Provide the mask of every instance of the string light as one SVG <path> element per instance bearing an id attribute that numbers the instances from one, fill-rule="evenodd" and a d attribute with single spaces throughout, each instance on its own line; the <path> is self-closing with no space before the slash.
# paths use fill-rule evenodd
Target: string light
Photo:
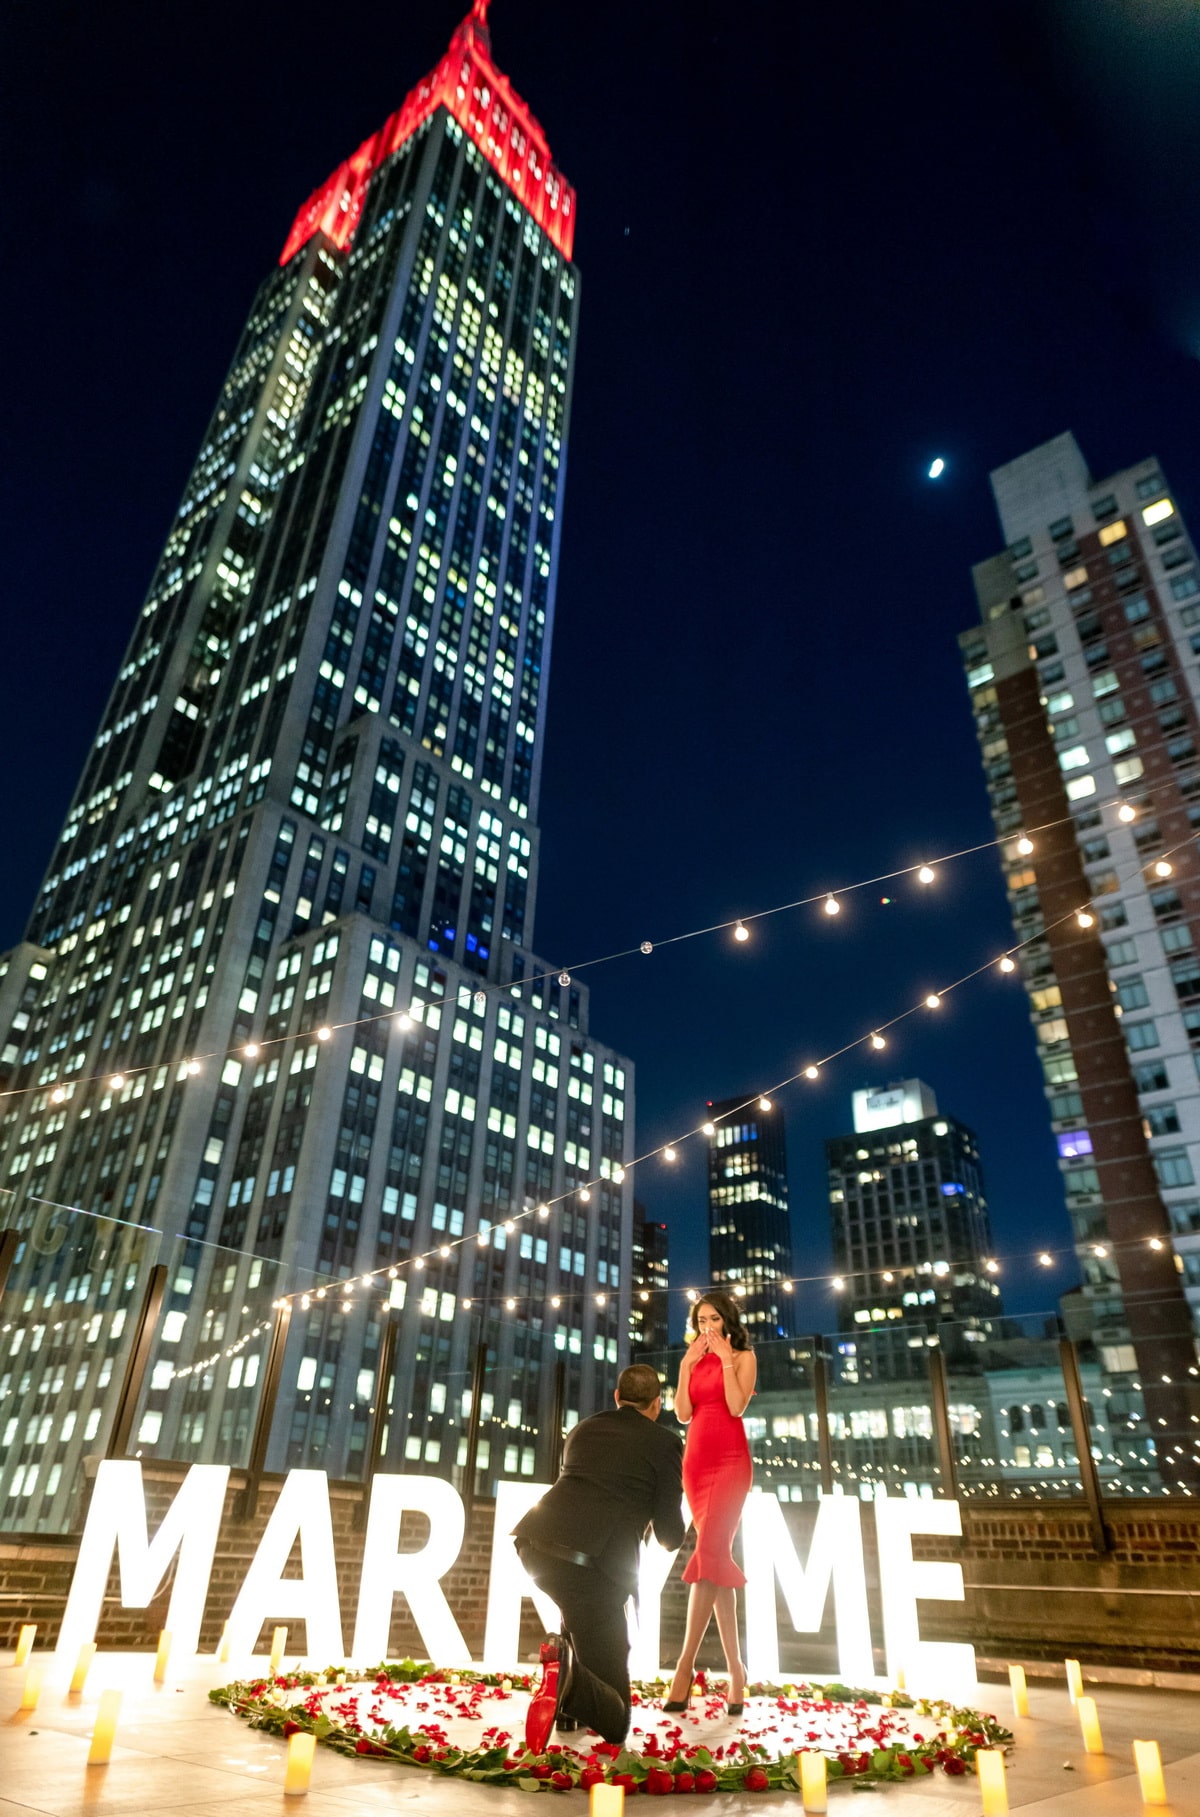
<path id="1" fill-rule="evenodd" d="M 561 987 L 565 988 L 571 984 L 571 975 L 568 971 L 564 970 L 558 974 L 558 982 Z"/>
<path id="2" fill-rule="evenodd" d="M 653 951 L 653 943 L 647 940 L 640 942 L 640 952 L 644 955 L 649 956 Z"/>
<path id="3" fill-rule="evenodd" d="M 320 1026 L 316 1032 L 317 1041 L 326 1042 L 332 1038 L 332 1029 L 327 1026 Z"/>
<path id="4" fill-rule="evenodd" d="M 702 1133 L 707 1137 L 711 1137 L 716 1134 L 715 1124 L 710 1121 L 706 1121 L 702 1126 Z"/>
<path id="5" fill-rule="evenodd" d="M 540 1219 L 544 1220 L 550 1217 L 550 1210 L 549 1206 L 545 1204 L 540 1204 L 537 1209 L 537 1214 Z"/>
<path id="6" fill-rule="evenodd" d="M 251 1042 L 246 1044 L 243 1049 L 244 1056 L 248 1059 L 252 1060 L 258 1057 L 260 1050 L 259 1046 L 255 1043 Z"/>
<path id="7" fill-rule="evenodd" d="M 66 1090 L 62 1086 L 58 1086 L 51 1092 L 50 1096 L 53 1103 L 59 1103 L 64 1102 L 67 1096 Z"/>
<path id="8" fill-rule="evenodd" d="M 124 1074 L 116 1073 L 111 1077 L 110 1084 L 112 1089 L 116 1091 L 123 1089 L 125 1082 Z"/>
<path id="9" fill-rule="evenodd" d="M 1038 1259 L 1039 1264 L 1044 1267 L 1049 1267 L 1053 1266 L 1053 1257 L 1047 1252 L 1044 1251 L 1039 1254 Z"/>
<path id="10" fill-rule="evenodd" d="M 1136 819 L 1136 810 L 1129 802 L 1123 802 L 1118 810 L 1118 817 L 1122 822 L 1129 823 Z"/>
<path id="11" fill-rule="evenodd" d="M 1081 928 L 1086 929 L 1094 926 L 1094 916 L 1087 910 L 1081 908 L 1076 915 L 1077 924 Z"/>
<path id="12" fill-rule="evenodd" d="M 443 1244 L 439 1249 L 439 1254 L 444 1260 L 450 1257 L 451 1253 L 450 1246 Z"/>
<path id="13" fill-rule="evenodd" d="M 831 894 L 826 896 L 824 904 L 824 911 L 826 915 L 833 916 L 837 915 L 840 911 L 840 902 Z"/>
<path id="14" fill-rule="evenodd" d="M 1154 865 L 1154 874 L 1160 878 L 1165 878 L 1169 876 L 1173 873 L 1173 867 L 1169 861 L 1164 858 L 1160 858 Z"/>
<path id="15" fill-rule="evenodd" d="M 406 1012 L 402 1012 L 396 1015 L 395 1020 L 400 1029 L 404 1031 L 410 1030 L 413 1026 L 413 1018 Z"/>
<path id="16" fill-rule="evenodd" d="M 999 960 L 999 968 L 1002 973 L 1012 973 L 1016 968 L 1016 963 L 1010 955 L 1006 954 Z"/>
<path id="17" fill-rule="evenodd" d="M 733 931 L 734 939 L 740 942 L 746 942 L 750 937 L 749 931 L 746 927 L 743 922 L 739 920 L 736 925 Z"/>
<path id="18" fill-rule="evenodd" d="M 1160 1238 L 1154 1237 L 1149 1240 L 1149 1247 L 1155 1251 L 1161 1251 L 1164 1246 Z"/>
<path id="19" fill-rule="evenodd" d="M 819 1068 L 814 1064 L 810 1064 L 804 1070 L 804 1076 L 810 1080 L 814 1080 L 818 1078 L 819 1074 Z"/>
<path id="20" fill-rule="evenodd" d="M 932 884 L 935 880 L 936 873 L 930 865 L 926 864 L 921 866 L 917 873 L 917 877 L 919 882 L 924 885 Z"/>
<path id="21" fill-rule="evenodd" d="M 758 1108 L 764 1112 L 770 1112 L 773 1107 L 773 1102 L 769 1097 L 764 1095 L 758 1099 Z"/>
<path id="22" fill-rule="evenodd" d="M 885 1039 L 879 1032 L 874 1032 L 870 1038 L 870 1045 L 873 1050 L 878 1051 L 884 1050 L 887 1044 Z"/>
<path id="23" fill-rule="evenodd" d="M 941 997 L 936 993 L 930 993 L 924 998 L 925 1006 L 931 1010 L 935 1010 L 939 1008 L 941 1004 Z"/>
<path id="24" fill-rule="evenodd" d="M 584 1186 L 579 1189 L 579 1200 L 584 1203 L 589 1203 L 591 1199 L 591 1192 L 589 1187 Z"/>
<path id="25" fill-rule="evenodd" d="M 1034 850 L 1034 845 L 1032 840 L 1026 835 L 1022 834 L 1016 842 L 1016 849 L 1019 855 L 1024 856 L 1029 856 L 1033 854 Z"/>
<path id="26" fill-rule="evenodd" d="M 834 1291 L 839 1292 L 843 1291 L 845 1286 L 845 1281 L 843 1277 L 839 1276 L 834 1276 L 831 1281 L 831 1285 Z"/>
<path id="27" fill-rule="evenodd" d="M 199 1061 L 193 1059 L 188 1062 L 186 1066 L 186 1072 L 188 1076 L 194 1077 L 200 1074 L 202 1069 Z"/>
<path id="28" fill-rule="evenodd" d="M 672 1146 L 668 1145 L 662 1151 L 664 1160 L 672 1164 L 677 1158 L 677 1150 Z"/>

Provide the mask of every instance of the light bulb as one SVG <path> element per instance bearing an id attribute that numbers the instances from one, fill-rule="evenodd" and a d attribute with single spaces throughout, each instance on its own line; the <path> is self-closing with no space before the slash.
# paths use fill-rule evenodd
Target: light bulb
<path id="1" fill-rule="evenodd" d="M 746 1290 L 744 1285 L 738 1282 L 733 1289 L 734 1295 L 739 1298 L 744 1296 Z"/>
<path id="2" fill-rule="evenodd" d="M 559 1296 L 552 1296 L 550 1300 L 550 1304 L 552 1308 L 557 1309 L 561 1306 L 561 1300 Z"/>
<path id="3" fill-rule="evenodd" d="M 894 1274 L 890 1271 L 884 1271 L 882 1274 L 882 1280 L 887 1283 L 891 1283 L 894 1279 Z"/>
<path id="4" fill-rule="evenodd" d="M 480 1231 L 477 1235 L 477 1246 L 484 1247 L 488 1245 L 488 1232 Z"/>
<path id="5" fill-rule="evenodd" d="M 595 1297 L 595 1302 L 598 1307 L 603 1307 L 606 1303 L 606 1296 L 602 1293 L 598 1293 Z"/>
<path id="6" fill-rule="evenodd" d="M 52 1103 L 60 1103 L 66 1100 L 66 1092 L 63 1087 L 59 1086 L 52 1091 L 50 1095 Z"/>
<path id="7" fill-rule="evenodd" d="M 246 1044 L 243 1050 L 245 1057 L 249 1059 L 253 1059 L 257 1057 L 260 1051 L 258 1044 L 252 1042 Z"/>
<path id="8" fill-rule="evenodd" d="M 537 1207 L 537 1214 L 539 1218 L 544 1220 L 548 1218 L 550 1214 L 550 1207 L 544 1204 Z"/>
<path id="9" fill-rule="evenodd" d="M 447 1245 L 442 1245 L 439 1249 L 439 1254 L 441 1258 L 445 1259 L 449 1257 L 451 1253 L 450 1247 Z"/>
<path id="10" fill-rule="evenodd" d="M 112 1089 L 118 1091 L 122 1089 L 125 1083 L 125 1079 L 123 1074 L 117 1073 L 111 1077 L 110 1084 Z"/>
<path id="11" fill-rule="evenodd" d="M 715 1125 L 710 1121 L 702 1124 L 702 1132 L 708 1137 L 712 1137 L 715 1133 Z"/>
<path id="12" fill-rule="evenodd" d="M 625 1171 L 623 1167 L 618 1166 L 613 1169 L 612 1177 L 615 1183 L 622 1184 L 625 1177 Z"/>
<path id="13" fill-rule="evenodd" d="M 398 1025 L 402 1030 L 409 1030 L 414 1025 L 411 1016 L 405 1012 L 401 1012 L 395 1018 Z"/>
<path id="14" fill-rule="evenodd" d="M 640 942 L 640 950 L 643 955 L 650 955 L 653 951 L 653 943 L 647 940 Z"/>
<path id="15" fill-rule="evenodd" d="M 387 1277 L 391 1282 L 398 1278 L 398 1270 L 394 1265 L 387 1268 Z"/>
<path id="16" fill-rule="evenodd" d="M 935 872 L 928 864 L 921 866 L 917 873 L 918 881 L 924 885 L 931 884 L 935 879 Z"/>
<path id="17" fill-rule="evenodd" d="M 749 931 L 739 919 L 734 929 L 734 938 L 740 942 L 745 942 L 750 938 Z"/>
<path id="18" fill-rule="evenodd" d="M 1039 1264 L 1044 1267 L 1051 1267 L 1053 1264 L 1053 1257 L 1047 1252 L 1042 1252 L 1038 1258 Z"/>
<path id="19" fill-rule="evenodd" d="M 819 1075 L 819 1068 L 815 1065 L 810 1065 L 804 1069 L 804 1076 L 811 1080 L 815 1080 Z"/>
<path id="20" fill-rule="evenodd" d="M 485 1007 L 487 1002 L 487 995 L 485 991 L 481 989 L 475 992 L 473 996 L 473 1002 L 476 1008 L 480 1008 Z"/>
<path id="21" fill-rule="evenodd" d="M 1023 835 L 1016 841 L 1016 850 L 1022 856 L 1028 856 L 1032 854 L 1034 850 L 1034 846 L 1032 841 L 1027 835 Z"/>
<path id="22" fill-rule="evenodd" d="M 839 1292 L 845 1289 L 845 1280 L 840 1276 L 834 1276 L 831 1283 L 833 1290 Z"/>
<path id="23" fill-rule="evenodd" d="M 1165 859 L 1159 859 L 1154 866 L 1154 874 L 1162 879 L 1172 874 L 1173 868 L 1170 862 Z"/>
<path id="24" fill-rule="evenodd" d="M 327 1293 L 327 1289 L 324 1287 L 318 1289 L 315 1297 L 319 1300 L 325 1300 Z"/>
<path id="25" fill-rule="evenodd" d="M 1103 1259 L 1108 1256 L 1108 1249 L 1103 1245 L 1094 1245 L 1092 1253 L 1097 1257 Z"/>
<path id="26" fill-rule="evenodd" d="M 1149 1247 L 1155 1251 L 1161 1251 L 1164 1246 L 1160 1238 L 1154 1237 L 1149 1240 Z"/>
<path id="27" fill-rule="evenodd" d="M 1079 927 L 1086 929 L 1094 925 L 1094 917 L 1087 909 L 1082 909 L 1077 912 L 1076 920 Z"/>
<path id="28" fill-rule="evenodd" d="M 464 1309 L 470 1309 L 472 1302 L 470 1298 L 464 1298 L 461 1303 Z"/>
<path id="29" fill-rule="evenodd" d="M 877 1032 L 871 1035 L 870 1040 L 871 1048 L 877 1051 L 883 1050 L 886 1046 L 886 1040 L 882 1035 Z"/>
<path id="30" fill-rule="evenodd" d="M 941 997 L 936 993 L 930 993 L 925 999 L 925 1006 L 932 1010 L 939 1008 L 941 1003 Z"/>
<path id="31" fill-rule="evenodd" d="M 999 961 L 999 969 L 1005 973 L 1011 973 L 1016 969 L 1015 962 L 1010 955 L 1005 954 Z"/>
<path id="32" fill-rule="evenodd" d="M 426 1265 L 423 1257 L 418 1256 L 413 1261 L 413 1266 L 415 1270 L 422 1271 Z"/>
<path id="33" fill-rule="evenodd" d="M 197 1076 L 201 1071 L 201 1067 L 199 1061 L 192 1060 L 187 1063 L 186 1071 L 189 1076 Z"/>
<path id="34" fill-rule="evenodd" d="M 311 1302 L 310 1296 L 304 1294 L 301 1298 L 301 1306 L 302 1310 L 307 1310 L 310 1308 Z"/>
<path id="35" fill-rule="evenodd" d="M 663 1151 L 664 1158 L 667 1162 L 672 1163 L 677 1159 L 677 1150 L 672 1146 L 666 1146 Z"/>
<path id="36" fill-rule="evenodd" d="M 773 1107 L 772 1101 L 768 1096 L 764 1095 L 758 1099 L 758 1108 L 764 1112 L 769 1112 Z"/>
<path id="37" fill-rule="evenodd" d="M 987 1272 L 995 1274 L 999 1272 L 999 1264 L 993 1259 L 989 1259 L 985 1264 Z"/>
<path id="38" fill-rule="evenodd" d="M 1123 803 L 1118 810 L 1118 819 L 1123 822 L 1129 823 L 1136 819 L 1136 810 L 1130 803 Z"/>
<path id="39" fill-rule="evenodd" d="M 327 1026 L 321 1026 L 316 1032 L 316 1038 L 322 1042 L 326 1042 L 330 1040 L 332 1036 L 332 1029 Z"/>
<path id="40" fill-rule="evenodd" d="M 584 1187 L 579 1190 L 579 1200 L 584 1203 L 589 1203 L 591 1199 L 591 1192 L 588 1187 Z"/>
<path id="41" fill-rule="evenodd" d="M 560 986 L 565 988 L 571 984 L 571 978 L 570 973 L 564 970 L 558 976 L 558 982 Z"/>
<path id="42" fill-rule="evenodd" d="M 642 1290 L 639 1294 L 639 1299 L 644 1303 L 649 1303 L 650 1295 L 648 1291 Z"/>
<path id="43" fill-rule="evenodd" d="M 511 1311 L 515 1309 L 516 1305 L 516 1301 L 515 1298 L 508 1298 L 505 1303 L 507 1309 Z"/>
<path id="44" fill-rule="evenodd" d="M 832 916 L 837 915 L 840 911 L 840 904 L 836 898 L 832 895 L 828 895 L 824 903 L 824 910 L 827 915 Z"/>
<path id="45" fill-rule="evenodd" d="M 505 1221 L 504 1226 L 506 1233 L 511 1234 L 515 1231 L 515 1224 L 513 1220 L 509 1219 Z"/>
<path id="46" fill-rule="evenodd" d="M 695 1303 L 698 1299 L 699 1296 L 697 1290 L 693 1289 L 687 1289 L 686 1296 L 689 1302 Z"/>
<path id="47" fill-rule="evenodd" d="M 791 1293 L 793 1290 L 793 1286 L 791 1280 L 784 1280 L 781 1284 L 782 1290 L 787 1293 Z"/>

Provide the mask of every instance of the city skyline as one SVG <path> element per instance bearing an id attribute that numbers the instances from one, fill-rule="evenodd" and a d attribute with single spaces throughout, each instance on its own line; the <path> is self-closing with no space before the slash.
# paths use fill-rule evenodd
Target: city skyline
<path id="1" fill-rule="evenodd" d="M 682 889 L 679 852 L 708 853 L 707 725 L 724 702 L 723 600 L 747 584 L 734 561 L 713 563 L 717 585 L 699 588 L 705 636 L 688 638 L 683 588 L 665 579 L 626 608 L 608 528 L 615 507 L 640 546 L 665 523 L 672 565 L 693 585 L 716 545 L 693 501 L 737 496 L 738 472 L 714 450 L 711 479 L 685 446 L 709 447 L 688 418 L 683 380 L 705 373 L 701 339 L 733 293 L 718 273 L 711 308 L 689 284 L 690 328 L 674 354 L 636 300 L 664 241 L 695 271 L 690 201 L 665 225 L 620 135 L 606 140 L 597 127 L 620 104 L 659 149 L 681 130 L 679 114 L 649 105 L 653 72 L 666 67 L 671 34 L 616 11 L 599 26 L 513 5 L 491 19 L 571 178 L 597 200 L 581 218 L 580 260 L 591 289 L 581 355 L 592 445 L 571 458 L 590 478 L 570 485 L 563 587 L 574 595 L 556 662 L 567 679 L 547 730 L 546 848 L 560 852 L 542 878 L 543 946 L 566 963 L 986 838 L 986 805 L 956 671 L 954 636 L 968 617 L 967 568 L 993 545 L 986 470 L 1071 425 L 1100 469 L 1156 448 L 1188 509 L 1197 478 L 1185 431 L 1195 384 L 1150 246 L 1151 310 L 1131 319 L 1128 286 L 1083 195 L 1083 241 L 1042 275 L 1039 314 L 1016 317 L 1031 348 L 988 377 L 982 350 L 1017 294 L 1020 259 L 989 283 L 990 299 L 966 335 L 986 232 L 959 245 L 967 277 L 918 280 L 914 253 L 884 236 L 880 258 L 895 319 L 848 316 L 844 341 L 822 330 L 825 363 L 844 374 L 836 394 L 806 365 L 762 424 L 778 470 L 804 476 L 806 575 L 775 608 L 766 581 L 782 550 L 769 538 L 747 573 L 762 614 L 733 660 L 742 684 L 762 677 L 804 606 L 809 670 L 852 666 L 854 714 L 840 729 L 812 687 L 803 695 L 809 746 L 827 758 L 816 771 L 794 754 L 799 673 L 780 663 L 781 678 L 722 782 L 721 817 L 738 805 L 740 833 L 721 867 L 690 857 Z M 83 177 L 48 161 L 46 179 L 72 232 L 44 246 L 50 275 L 73 240 L 88 248 L 82 366 L 39 374 L 36 398 L 15 375 L 28 433 L 9 540 L 18 558 L 10 638 L 9 712 L 23 787 L 6 805 L 5 945 L 16 936 L 100 710 L 89 675 L 114 672 L 125 633 L 120 603 L 141 593 L 221 371 L 254 284 L 302 194 L 394 107 L 404 71 L 436 62 L 457 9 L 415 21 L 427 44 L 419 56 L 396 31 L 382 72 L 357 64 L 322 77 L 323 109 L 274 132 L 263 114 L 253 136 L 270 142 L 263 191 L 229 210 L 230 181 L 173 164 L 170 133 L 148 184 L 170 184 L 171 207 L 134 209 L 128 175 L 154 124 L 154 96 L 135 93 Z M 799 920 L 758 928 L 744 952 L 684 947 L 607 968 L 605 1034 L 642 1064 L 644 1147 L 699 1121 L 704 1101 L 750 1082 L 767 1089 L 812 1042 L 824 1052 L 874 1022 L 910 988 L 958 974 L 1008 936 L 999 864 L 989 855 L 940 878 L 934 898 L 846 911 L 837 927 Z M 966 1081 L 957 1108 L 1000 1162 L 990 1181 L 1000 1249 L 1070 1242 L 1023 1002 L 990 985 L 892 1047 L 880 1070 Z M 921 32 L 905 50 L 903 115 L 937 122 L 903 142 L 933 226 L 956 217 L 957 178 L 922 154 L 968 125 L 953 99 L 954 70 L 989 52 L 972 173 L 1012 158 L 1012 106 L 1034 125 L 987 227 L 1049 240 L 1052 180 L 1079 196 L 1080 170 L 1040 120 L 1044 100 L 986 7 L 950 46 L 935 113 L 922 107 Z M 806 1099 L 788 1092 L 797 1236 L 820 1232 L 820 1142 L 879 1063 L 855 1057 Z M 210 286 L 169 342 L 153 322 L 156 285 L 191 259 L 197 234 L 217 224 L 230 283 Z M 687 1221 L 703 1201 L 698 1163 L 638 1178 L 649 1215 L 672 1221 L 678 1286 L 703 1282 L 697 1251 L 688 1267 Z M 163 468 L 92 519 L 90 498 L 110 483 L 94 456 L 163 426 Z M 721 18 L 686 44 L 679 91 L 708 95 L 750 45 L 741 29 Z M 823 312 L 854 269 L 849 233 L 820 208 L 811 216 Z M 901 85 L 882 68 L 898 45 L 878 36 L 860 79 L 885 102 L 881 132 L 899 118 Z M 866 509 L 875 539 L 899 551 L 876 609 L 870 564 L 858 546 Z M 605 728 L 619 761 L 596 766 L 574 753 L 572 733 L 579 719 Z M 581 791 L 611 863 L 563 838 Z M 634 420 L 660 424 L 660 458 L 618 466 Z M 223 90 L 204 48 L 171 107 Z M 1142 251 L 1146 232 L 1119 174 L 1106 204 Z M 881 421 L 870 410 L 884 365 L 911 373 Z M 1079 47 L 1066 24 L 1040 79 L 1071 94 L 1062 50 Z M 40 299 L 55 346 L 73 344 L 53 281 Z M 662 729 L 661 767 L 649 782 L 638 750 L 648 724 Z M 905 744 L 906 784 L 897 791 L 886 731 L 891 713 Z M 892 625 L 920 610 L 923 630 L 916 662 Z M 655 812 L 660 797 L 678 816 L 666 866 Z M 735 196 L 715 157 L 701 167 L 719 205 Z M 252 155 L 230 96 L 231 163 Z M 859 206 L 879 205 L 861 164 L 847 178 Z M 1063 1281 L 1034 1278 L 1011 1289 L 1052 1299 Z M 950 462 L 939 492 L 922 477 L 934 453 Z M 65 157 L 89 118 L 84 104 L 66 122 Z M 815 1298 L 806 1323 L 836 1323 L 829 1296 Z M 43 424 L 74 425 L 54 461 Z M 795 443 L 801 375 L 812 432 Z M 71 40 L 56 72 L 72 94 Z M 138 258 L 144 302 L 124 275 Z M 737 395 L 718 377 L 715 411 Z M 109 53 L 89 45 L 88 75 Z M 878 660 L 853 669 L 867 644 Z"/>

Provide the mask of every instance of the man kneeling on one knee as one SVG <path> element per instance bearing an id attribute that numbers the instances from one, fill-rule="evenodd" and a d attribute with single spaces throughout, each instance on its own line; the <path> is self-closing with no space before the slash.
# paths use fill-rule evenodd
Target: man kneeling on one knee
<path id="1" fill-rule="evenodd" d="M 640 1544 L 650 1525 L 660 1546 L 676 1551 L 683 1543 L 681 1444 L 676 1434 L 656 1423 L 661 1409 L 661 1386 L 655 1369 L 638 1363 L 622 1371 L 614 1397 L 617 1408 L 582 1420 L 567 1436 L 560 1478 L 516 1526 L 513 1536 L 522 1564 L 535 1584 L 559 1606 L 567 1648 L 559 1673 L 558 1714 L 582 1722 L 615 1745 L 625 1741 L 631 1715 L 625 1601 L 636 1592 Z"/>

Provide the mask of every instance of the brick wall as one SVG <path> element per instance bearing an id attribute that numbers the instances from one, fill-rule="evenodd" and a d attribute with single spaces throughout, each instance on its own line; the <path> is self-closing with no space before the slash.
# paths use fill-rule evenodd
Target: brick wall
<path id="1" fill-rule="evenodd" d="M 1083 1505 L 1062 1501 L 1030 1507 L 964 1505 L 964 1541 L 915 1540 L 917 1557 L 955 1557 L 963 1569 L 967 1593 L 964 1605 L 922 1604 L 922 1634 L 931 1639 L 970 1641 L 983 1655 L 1055 1660 L 1070 1650 L 1097 1664 L 1194 1670 L 1200 1667 L 1200 1507 L 1180 1502 L 1105 1506 L 1113 1550 L 1102 1559 L 1092 1553 Z M 37 1621 L 41 1645 L 54 1641 L 73 1571 L 77 1543 L 71 1538 L 0 1536 L 0 1646 L 12 1646 L 21 1622 Z M 202 1648 L 214 1648 L 279 1491 L 279 1478 L 264 1481 L 254 1519 L 239 1524 L 234 1507 L 243 1479 L 231 1478 L 201 1638 Z M 475 1658 L 482 1652 L 493 1519 L 491 1503 L 478 1508 L 456 1564 L 443 1581 L 448 1600 Z M 355 1522 L 363 1493 L 357 1485 L 331 1484 L 331 1501 L 343 1618 L 349 1641 L 356 1606 L 363 1537 Z M 121 1610 L 115 1570 L 109 1584 L 98 1636 L 102 1648 L 152 1648 L 165 1621 L 170 1579 L 147 1610 Z M 779 1608 L 781 1659 L 785 1671 L 833 1672 L 837 1667 L 831 1618 L 819 1635 L 794 1636 L 784 1607 Z M 662 1598 L 662 1658 L 672 1659 L 682 1640 L 686 1601 L 679 1558 Z M 152 1463 L 143 1466 L 152 1531 L 179 1485 L 184 1467 Z M 420 1640 L 403 1599 L 395 1600 L 388 1653 L 421 1655 Z M 809 1503 L 784 1510 L 802 1560 L 806 1556 L 816 1506 Z M 401 1549 L 419 1549 L 428 1534 L 424 1517 L 409 1515 L 402 1530 Z M 532 1658 L 539 1634 L 536 1616 L 527 1604 L 522 1627 L 522 1657 Z M 876 1590 L 873 1523 L 863 1522 L 869 1587 Z M 722 1662 L 714 1628 L 700 1663 L 716 1667 Z M 288 1570 L 299 1575 L 298 1556 Z"/>

